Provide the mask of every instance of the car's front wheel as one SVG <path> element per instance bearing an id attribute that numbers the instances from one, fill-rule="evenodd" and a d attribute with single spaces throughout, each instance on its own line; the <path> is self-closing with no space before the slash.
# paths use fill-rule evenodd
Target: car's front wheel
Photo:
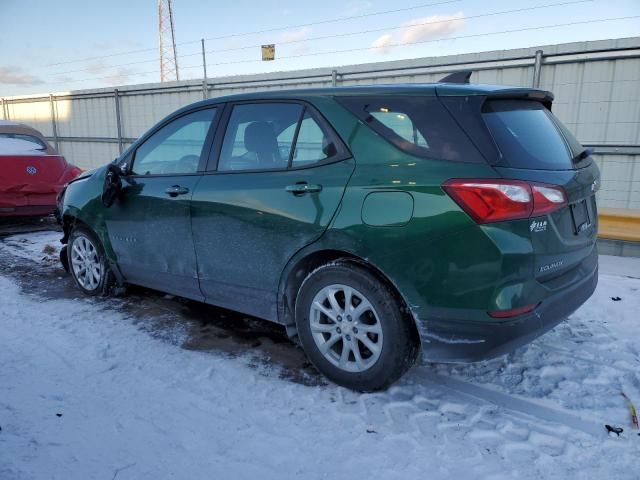
<path id="1" fill-rule="evenodd" d="M 356 264 L 345 262 L 326 265 L 314 271 L 302 284 L 296 302 L 296 322 L 299 337 L 305 351 L 313 364 L 331 380 L 342 386 L 361 391 L 371 391 L 385 388 L 395 381 L 415 362 L 418 346 L 411 323 L 403 313 L 400 304 L 388 286 L 368 271 Z"/>
<path id="2" fill-rule="evenodd" d="M 74 227 L 70 235 L 67 249 L 67 255 L 69 270 L 77 286 L 85 293 L 89 295 L 104 295 L 108 293 L 113 281 L 113 277 L 108 264 L 107 259 L 102 246 L 95 234 L 85 227 L 79 225 Z"/>

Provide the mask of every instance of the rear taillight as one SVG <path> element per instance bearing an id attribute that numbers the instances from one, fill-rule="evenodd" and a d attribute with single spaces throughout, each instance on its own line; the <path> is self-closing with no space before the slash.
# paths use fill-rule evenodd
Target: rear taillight
<path id="1" fill-rule="evenodd" d="M 564 191 L 561 187 L 548 185 L 532 184 L 531 186 L 533 194 L 534 209 L 533 210 L 532 216 L 539 216 L 547 214 L 560 208 L 567 204 L 566 196 L 565 196 Z"/>
<path id="2" fill-rule="evenodd" d="M 444 183 L 442 188 L 475 222 L 480 224 L 533 217 L 547 214 L 566 205 L 566 197 L 561 187 L 514 180 L 492 179 L 453 179 Z"/>

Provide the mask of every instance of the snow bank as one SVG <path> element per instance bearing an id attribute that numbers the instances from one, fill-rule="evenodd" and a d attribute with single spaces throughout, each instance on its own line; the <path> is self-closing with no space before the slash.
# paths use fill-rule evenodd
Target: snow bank
<path id="1" fill-rule="evenodd" d="M 393 479 L 510 478 L 637 479 L 640 437 L 632 431 L 622 389 L 640 406 L 639 339 L 640 279 L 603 274 L 594 297 L 570 319 L 529 346 L 490 362 L 463 366 L 427 365 L 414 368 L 400 383 L 384 393 L 358 394 L 332 385 L 308 387 L 282 379 L 279 369 L 249 357 L 230 357 L 221 353 L 189 351 L 150 335 L 107 299 L 51 300 L 35 295 L 25 295 L 6 271 L 0 274 L 0 479 L 157 479 L 161 478 L 306 479 L 376 478 Z M 57 240 L 60 234 L 39 234 L 26 243 L 13 237 L 0 246 L 1 253 L 39 260 L 43 246 Z M 605 422 L 626 429 L 620 437 L 606 435 Z"/>
<path id="2" fill-rule="evenodd" d="M 29 260 L 51 264 L 59 261 L 59 252 L 62 246 L 60 242 L 62 236 L 62 232 L 43 231 L 24 234 L 14 235 L 4 239 L 1 248 L 8 253 L 16 257 Z"/>

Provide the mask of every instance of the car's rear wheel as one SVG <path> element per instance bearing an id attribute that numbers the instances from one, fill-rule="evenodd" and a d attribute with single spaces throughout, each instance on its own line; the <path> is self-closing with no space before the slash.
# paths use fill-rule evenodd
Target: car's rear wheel
<path id="1" fill-rule="evenodd" d="M 89 295 L 107 295 L 113 283 L 113 276 L 109 267 L 104 250 L 96 235 L 87 228 L 82 226 L 75 226 L 70 235 L 67 250 L 67 254 L 69 269 L 76 284 L 83 292 Z"/>
<path id="2" fill-rule="evenodd" d="M 400 304 L 389 287 L 369 271 L 355 264 L 345 262 L 330 264 L 315 270 L 302 284 L 296 302 L 296 321 L 299 338 L 311 362 L 325 375 L 337 384 L 360 391 L 371 391 L 385 388 L 398 379 L 415 361 L 418 345 L 409 319 L 403 313 Z"/>

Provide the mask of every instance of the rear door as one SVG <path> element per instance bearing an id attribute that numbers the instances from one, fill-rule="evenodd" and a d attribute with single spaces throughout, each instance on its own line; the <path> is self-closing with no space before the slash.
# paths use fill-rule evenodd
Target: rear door
<path id="1" fill-rule="evenodd" d="M 535 254 L 534 273 L 541 280 L 550 279 L 581 264 L 588 268 L 594 267 L 597 260 L 595 249 L 597 229 L 597 211 L 595 197 L 599 184 L 599 170 L 589 155 L 569 131 L 541 102 L 531 100 L 509 99 L 490 100 L 483 105 L 482 116 L 501 155 L 495 169 L 506 178 L 523 180 L 562 186 L 569 202 L 566 207 L 539 218 L 530 218 L 530 233 Z"/>
<path id="2" fill-rule="evenodd" d="M 349 153 L 327 123 L 309 106 L 299 102 L 270 102 L 229 104 L 226 114 L 226 131 L 220 133 L 210 167 L 211 171 L 204 175 L 193 196 L 193 231 L 201 291 L 209 302 L 265 318 L 276 320 L 276 301 L 280 276 L 287 262 L 300 249 L 316 240 L 325 230 L 338 207 L 354 165 Z"/>
<path id="3" fill-rule="evenodd" d="M 215 126 L 216 108 L 205 108 L 184 114 L 163 125 L 142 142 L 134 152 L 129 174 L 124 180 L 121 195 L 111 208 L 104 210 L 109 238 L 120 268 L 127 281 L 190 298 L 201 299 L 197 275 L 197 268 L 191 226 L 191 199 L 201 174 L 200 170 L 204 164 Z"/>

